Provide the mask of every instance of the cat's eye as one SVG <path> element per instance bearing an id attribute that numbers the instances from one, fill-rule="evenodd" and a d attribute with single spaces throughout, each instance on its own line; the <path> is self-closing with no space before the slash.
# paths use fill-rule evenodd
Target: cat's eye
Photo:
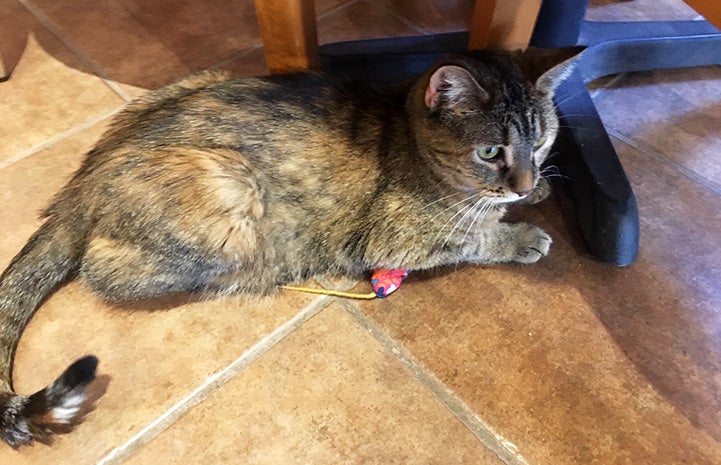
<path id="1" fill-rule="evenodd" d="M 547 140 L 546 135 L 542 135 L 533 145 L 535 149 L 539 148 L 545 144 L 546 140 Z"/>
<path id="2" fill-rule="evenodd" d="M 490 146 L 488 147 L 483 147 L 476 149 L 477 155 L 482 159 L 486 161 L 490 161 L 494 159 L 501 153 L 500 146 Z"/>

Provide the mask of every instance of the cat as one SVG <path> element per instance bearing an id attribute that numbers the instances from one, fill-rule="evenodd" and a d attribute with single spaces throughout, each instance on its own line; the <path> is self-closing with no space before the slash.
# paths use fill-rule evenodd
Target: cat
<path id="1" fill-rule="evenodd" d="M 317 73 L 306 73 L 239 79 L 215 72 L 201 73 L 143 96 L 119 113 L 76 172 L 42 215 L 46 220 L 0 276 L 0 438 L 13 447 L 37 441 L 47 442 L 59 426 L 74 424 L 81 415 L 86 386 L 94 379 L 98 359 L 90 355 L 75 362 L 53 384 L 29 397 L 14 394 L 11 381 L 12 360 L 22 331 L 43 300 L 64 281 L 79 276 L 92 290 L 111 302 L 136 301 L 178 292 L 224 295 L 271 294 L 280 286 L 323 274 L 356 274 L 377 268 L 422 269 L 457 263 L 535 262 L 548 253 L 552 238 L 537 226 L 501 222 L 507 204 L 539 202 L 547 193 L 539 172 L 560 127 L 552 99 L 556 86 L 570 74 L 580 49 L 576 47 L 550 50 L 531 48 L 519 52 L 478 51 L 449 55 L 416 80 L 388 85 L 364 84 Z"/>

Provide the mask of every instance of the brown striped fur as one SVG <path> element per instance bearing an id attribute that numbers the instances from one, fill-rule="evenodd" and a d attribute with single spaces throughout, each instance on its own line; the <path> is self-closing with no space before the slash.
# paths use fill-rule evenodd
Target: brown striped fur
<path id="1" fill-rule="evenodd" d="M 579 50 L 529 51 L 524 53 L 476 52 L 448 57 L 414 82 L 382 86 L 354 83 L 314 73 L 235 80 L 222 73 L 203 73 L 148 94 L 127 106 L 84 160 L 80 169 L 45 211 L 45 222 L 0 277 L 0 438 L 14 446 L 48 438 L 59 424 L 76 422 L 85 386 L 94 378 L 96 359 L 82 358 L 49 387 L 29 397 L 12 393 L 10 364 L 22 330 L 43 299 L 65 280 L 77 275 L 109 302 L 130 301 L 179 292 L 218 294 L 269 294 L 280 285 L 327 273 L 353 274 L 377 268 L 421 269 L 458 262 L 534 262 L 547 253 L 552 240 L 536 226 L 500 222 L 508 203 L 540 200 L 544 194 L 537 189 L 541 167 L 559 127 L 551 98 L 556 85 L 570 71 L 570 60 Z M 501 146 L 495 160 L 482 160 L 480 151 Z"/>

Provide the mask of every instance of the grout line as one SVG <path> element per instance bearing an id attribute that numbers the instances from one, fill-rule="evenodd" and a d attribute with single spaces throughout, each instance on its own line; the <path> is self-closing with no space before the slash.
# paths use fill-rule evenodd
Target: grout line
<path id="1" fill-rule="evenodd" d="M 413 376 L 417 380 L 433 393 L 437 399 L 473 433 L 484 446 L 492 451 L 505 463 L 509 465 L 528 465 L 528 463 L 519 452 L 517 446 L 503 437 L 481 418 L 461 399 L 429 370 L 418 361 L 403 347 L 394 339 L 380 328 L 374 321 L 363 313 L 355 302 L 338 299 L 338 303 L 358 324 L 369 332 L 380 344 L 384 349 L 398 359 Z"/>
<path id="2" fill-rule="evenodd" d="M 227 57 L 222 59 L 209 67 L 205 68 L 206 71 L 217 70 L 256 51 L 263 48 L 263 43 L 250 47 L 239 51 L 234 53 Z"/>
<path id="3" fill-rule="evenodd" d="M 30 0 L 18 0 L 26 9 L 68 49 L 96 76 L 100 79 L 112 90 L 118 94 L 121 98 L 127 102 L 132 100 L 126 92 L 114 81 L 107 76 L 101 66 L 96 63 L 87 55 L 82 50 L 74 41 L 64 34 L 64 32 L 37 6 Z"/>
<path id="4" fill-rule="evenodd" d="M 418 33 L 422 35 L 431 35 L 435 32 L 416 23 L 401 15 L 396 13 L 384 6 L 383 7 L 387 13 L 394 17 L 410 28 L 414 30 Z"/>
<path id="5" fill-rule="evenodd" d="M 176 77 L 175 82 L 201 72 L 208 71 L 223 71 L 223 67 L 224 67 L 258 50 L 263 48 L 263 43 L 239 50 L 207 67 L 194 71 L 189 71 L 187 75 Z M 148 89 L 149 93 L 158 89 Z M 135 100 L 131 97 L 128 97 L 129 101 Z M 125 92 L 120 89 L 119 89 L 120 92 Z"/>
<path id="6" fill-rule="evenodd" d="M 76 126 L 52 137 L 43 142 L 23 151 L 8 159 L 0 162 L 0 169 L 5 168 L 46 148 L 64 139 L 82 131 L 112 116 L 124 109 L 124 105 L 107 112 L 97 115 L 88 119 Z"/>
<path id="7" fill-rule="evenodd" d="M 362 0 L 350 0 L 345 2 L 330 9 L 321 14 L 316 16 L 316 25 L 321 20 L 325 19 L 330 16 L 340 11 L 341 10 L 361 1 Z"/>
<path id="8" fill-rule="evenodd" d="M 122 88 L 117 82 L 109 78 L 101 76 L 98 76 L 107 86 L 117 94 L 127 103 L 129 103 L 135 99 L 126 92 Z"/>
<path id="9" fill-rule="evenodd" d="M 339 283 L 335 285 L 325 276 L 319 276 L 314 279 L 323 287 L 328 290 L 345 292 L 348 291 L 357 285 L 364 281 L 362 280 L 343 277 Z"/>
<path id="10" fill-rule="evenodd" d="M 245 48 L 231 54 L 211 65 L 197 70 L 188 70 L 188 74 L 181 76 L 176 76 L 175 81 L 179 80 L 194 74 L 204 71 L 218 70 L 219 68 L 228 64 L 263 47 L 262 39 L 259 44 Z M 151 33 L 138 16 L 134 10 L 128 8 L 122 1 L 117 4 L 146 32 Z M 132 96 L 127 98 L 129 101 L 133 100 Z M 125 93 L 120 87 L 119 92 Z M 150 92 L 156 89 L 148 89 Z M 109 82 L 115 83 L 113 80 Z"/>
<path id="11" fill-rule="evenodd" d="M 425 35 L 429 35 L 434 33 L 433 31 L 424 27 L 397 13 L 391 9 L 386 6 L 386 2 L 380 2 L 376 0 L 370 0 L 370 2 L 380 7 L 387 13 L 393 17 L 397 19 L 406 25 L 420 34 Z"/>
<path id="12" fill-rule="evenodd" d="M 321 296 L 313 301 L 298 313 L 248 349 L 239 357 L 224 368 L 208 378 L 198 387 L 153 421 L 123 444 L 117 447 L 97 462 L 97 465 L 105 465 L 118 464 L 130 456 L 165 430 L 240 372 L 268 351 L 292 332 L 329 305 L 332 300 L 326 296 Z"/>
<path id="13" fill-rule="evenodd" d="M 606 84 L 590 93 L 592 99 L 594 100 L 594 104 L 601 100 L 609 90 L 617 84 L 621 80 L 630 74 L 626 72 L 623 72 L 616 75 L 612 78 Z"/>
<path id="14" fill-rule="evenodd" d="M 648 146 L 625 135 L 613 128 L 607 127 L 606 129 L 607 133 L 646 155 L 668 166 L 690 180 L 709 190 L 717 196 L 721 196 L 721 186 L 714 182 L 704 178 L 698 174 L 673 160 L 665 156 L 660 152 Z"/>

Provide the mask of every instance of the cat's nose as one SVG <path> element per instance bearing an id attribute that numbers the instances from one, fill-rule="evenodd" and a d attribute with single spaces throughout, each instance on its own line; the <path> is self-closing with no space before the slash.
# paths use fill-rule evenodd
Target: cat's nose
<path id="1" fill-rule="evenodd" d="M 512 191 L 522 197 L 529 194 L 533 191 L 535 183 L 534 176 L 530 170 L 523 170 L 512 174 L 509 180 L 509 185 Z"/>

